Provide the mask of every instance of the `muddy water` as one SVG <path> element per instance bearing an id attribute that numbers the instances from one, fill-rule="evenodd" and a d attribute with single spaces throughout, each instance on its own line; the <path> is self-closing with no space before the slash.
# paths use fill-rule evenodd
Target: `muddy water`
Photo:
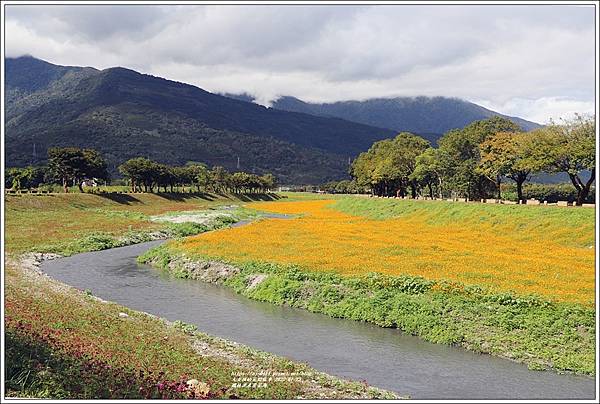
<path id="1" fill-rule="evenodd" d="M 386 329 L 364 323 L 331 318 L 301 310 L 253 301 L 239 295 L 224 287 L 195 281 L 177 279 L 136 262 L 136 257 L 152 246 L 159 245 L 160 241 L 96 252 L 87 253 L 43 263 L 42 270 L 54 278 L 82 290 L 90 289 L 95 296 L 172 320 L 179 320 L 197 325 L 204 332 L 307 363 L 316 369 L 348 379 L 365 380 L 370 384 L 420 399 L 593 399 L 595 395 L 595 381 L 588 377 L 531 371 L 525 366 L 502 359 L 471 353 L 458 348 L 428 343 L 393 329 Z"/>

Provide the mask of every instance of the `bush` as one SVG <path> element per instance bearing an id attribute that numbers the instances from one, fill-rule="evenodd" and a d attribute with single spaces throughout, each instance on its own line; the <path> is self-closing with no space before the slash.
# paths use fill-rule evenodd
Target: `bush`
<path id="1" fill-rule="evenodd" d="M 572 202 L 577 199 L 577 192 L 573 185 L 567 183 L 555 184 L 545 184 L 531 183 L 523 185 L 523 195 L 524 199 L 536 199 L 542 201 L 547 201 L 550 203 L 554 203 L 558 201 L 567 201 Z M 511 183 L 502 185 L 502 195 L 503 199 L 512 200 L 516 201 L 517 199 L 516 185 Z M 593 186 L 588 197 L 585 201 L 585 203 L 595 203 L 595 190 Z"/>

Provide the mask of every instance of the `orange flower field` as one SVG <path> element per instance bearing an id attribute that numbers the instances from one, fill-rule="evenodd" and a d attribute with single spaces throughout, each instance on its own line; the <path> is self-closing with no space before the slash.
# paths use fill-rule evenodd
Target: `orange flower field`
<path id="1" fill-rule="evenodd" d="M 489 224 L 457 221 L 451 224 L 431 224 L 418 215 L 408 217 L 377 220 L 346 214 L 331 208 L 334 201 L 322 200 L 274 202 L 253 204 L 248 207 L 268 212 L 301 215 L 292 219 L 266 219 L 244 226 L 207 233 L 185 239 L 180 245 L 186 252 L 236 262 L 256 261 L 298 265 L 309 270 L 322 271 L 336 271 L 345 275 L 358 275 L 370 272 L 379 272 L 393 275 L 408 274 L 436 280 L 445 279 L 471 285 L 483 285 L 497 291 L 513 291 L 523 294 L 539 294 L 553 300 L 593 304 L 595 271 L 594 249 L 563 245 L 548 239 L 538 242 L 517 237 L 509 232 L 490 231 Z"/>

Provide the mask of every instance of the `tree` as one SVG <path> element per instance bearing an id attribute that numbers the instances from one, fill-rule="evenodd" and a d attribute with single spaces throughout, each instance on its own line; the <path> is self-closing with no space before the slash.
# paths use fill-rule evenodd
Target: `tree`
<path id="1" fill-rule="evenodd" d="M 154 173 L 153 177 L 157 187 L 158 192 L 160 192 L 160 187 L 163 187 L 164 192 L 167 193 L 167 186 L 169 186 L 172 193 L 173 191 L 173 187 L 177 180 L 175 170 L 174 172 L 175 167 L 167 166 L 169 165 L 159 163 L 155 163 L 151 169 Z"/>
<path id="2" fill-rule="evenodd" d="M 251 183 L 251 179 L 250 175 L 244 172 L 236 172 L 231 175 L 229 182 L 235 193 L 242 191 L 250 187 Z"/>
<path id="3" fill-rule="evenodd" d="M 87 179 L 91 179 L 95 178 L 104 179 L 108 178 L 107 166 L 105 161 L 97 151 L 92 149 L 82 149 L 74 147 L 68 147 L 64 148 L 50 148 L 48 151 L 48 166 L 53 175 L 61 181 L 63 185 L 64 192 L 68 192 L 68 188 L 69 184 L 77 185 L 82 193 L 83 192 L 82 183 Z"/>
<path id="4" fill-rule="evenodd" d="M 416 163 L 416 157 L 422 152 L 429 147 L 429 143 L 424 139 L 404 131 L 394 138 L 375 142 L 368 151 L 359 155 L 354 161 L 351 166 L 350 172 L 358 184 L 364 186 L 369 185 L 377 195 L 404 195 L 407 186 L 411 186 L 413 197 L 416 197 L 417 183 L 410 176 L 414 170 Z"/>
<path id="5" fill-rule="evenodd" d="M 50 170 L 62 183 L 64 192 L 67 193 L 69 185 L 79 175 L 80 171 L 84 166 L 84 157 L 81 149 L 73 147 L 68 147 L 66 148 L 50 148 L 48 151 L 48 165 Z"/>
<path id="6" fill-rule="evenodd" d="M 429 189 L 430 196 L 433 198 L 434 194 L 433 189 L 434 187 L 437 191 L 438 198 L 443 198 L 444 192 L 444 184 L 450 171 L 450 159 L 443 149 L 428 148 L 416 158 L 415 168 L 410 178 L 426 185 Z"/>
<path id="7" fill-rule="evenodd" d="M 213 188 L 213 190 L 218 191 L 222 191 L 226 190 L 229 186 L 229 179 L 230 175 L 224 168 L 220 166 L 215 166 L 210 172 L 210 183 Z"/>
<path id="8" fill-rule="evenodd" d="M 520 131 L 519 126 L 505 118 L 495 116 L 488 119 L 473 122 L 462 129 L 455 129 L 448 132 L 438 140 L 439 147 L 449 159 L 449 174 L 448 181 L 451 188 L 468 198 L 485 197 L 490 189 L 497 189 L 493 181 L 477 171 L 480 159 L 480 152 L 479 145 L 491 136 L 499 132 L 515 132 Z"/>
<path id="9" fill-rule="evenodd" d="M 149 188 L 152 192 L 153 183 L 157 180 L 159 173 L 159 167 L 157 163 L 146 158 L 138 157 L 129 160 L 119 166 L 118 169 L 124 176 L 130 180 L 132 192 L 136 192 L 143 184 L 145 192 L 147 192 Z"/>
<path id="10" fill-rule="evenodd" d="M 264 174 L 260 177 L 261 181 L 261 185 L 263 192 L 267 192 L 277 187 L 277 179 L 274 174 L 269 173 L 265 173 L 267 174 Z"/>
<path id="11" fill-rule="evenodd" d="M 206 165 L 202 163 L 188 162 L 185 167 L 187 171 L 187 176 L 192 186 L 196 186 L 197 191 L 200 192 L 200 188 L 208 186 L 208 170 Z"/>
<path id="12" fill-rule="evenodd" d="M 501 199 L 500 188 L 501 178 L 505 176 L 515 181 L 517 188 L 517 195 L 519 201 L 523 200 L 523 183 L 529 179 L 531 174 L 543 170 L 543 161 L 538 158 L 534 152 L 534 147 L 535 133 L 511 132 L 500 132 L 485 140 L 480 146 L 481 156 L 478 171 L 495 182 L 498 188 L 498 199 Z"/>
<path id="13" fill-rule="evenodd" d="M 35 166 L 30 166 L 23 168 L 10 168 L 5 171 L 5 187 L 15 189 L 13 190 L 30 189 L 35 188 L 44 182 L 47 169 L 47 167 Z"/>
<path id="14" fill-rule="evenodd" d="M 589 194 L 591 186 L 595 180 L 595 133 L 596 129 L 595 116 L 586 116 L 576 115 L 574 119 L 564 120 L 559 124 L 553 122 L 549 125 L 537 131 L 535 142 L 535 148 L 536 158 L 543 162 L 546 169 L 550 172 L 566 172 L 577 192 L 576 204 L 581 205 Z M 583 171 L 589 171 L 589 176 L 587 180 L 584 179 Z"/>
<path id="15" fill-rule="evenodd" d="M 84 159 L 84 166 L 80 173 L 79 173 L 81 177 L 79 178 L 78 185 L 80 192 L 83 192 L 82 184 L 86 179 L 103 180 L 108 181 L 110 177 L 108 171 L 106 162 L 99 152 L 93 149 L 83 149 L 82 151 Z"/>
<path id="16" fill-rule="evenodd" d="M 409 184 L 411 188 L 412 197 L 416 199 L 418 185 L 416 180 L 411 177 L 415 169 L 417 157 L 431 146 L 428 141 L 420 137 L 407 132 L 404 132 L 395 137 L 393 141 L 397 152 L 397 160 L 400 168 L 401 182 L 403 184 Z"/>

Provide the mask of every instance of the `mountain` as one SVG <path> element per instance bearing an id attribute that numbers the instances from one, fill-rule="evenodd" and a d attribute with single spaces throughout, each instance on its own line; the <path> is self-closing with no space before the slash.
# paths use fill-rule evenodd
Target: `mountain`
<path id="1" fill-rule="evenodd" d="M 90 68 L 55 65 L 32 57 L 6 58 L 5 166 L 22 166 L 33 163 L 44 163 L 47 149 L 54 146 L 73 146 L 94 148 L 105 154 L 114 175 L 119 164 L 131 157 L 144 156 L 170 164 L 182 164 L 188 161 L 199 161 L 235 170 L 240 158 L 240 169 L 256 173 L 273 172 L 285 183 L 313 183 L 347 177 L 347 158 L 368 149 L 374 141 L 394 136 L 397 131 L 380 128 L 336 118 L 273 109 L 211 93 L 194 86 L 140 73 L 120 67 L 99 70 Z"/>
<path id="2" fill-rule="evenodd" d="M 253 103 L 255 99 L 251 94 L 247 93 L 243 92 L 245 93 L 236 94 L 232 93 L 220 93 L 219 95 L 241 101 Z"/>
<path id="3" fill-rule="evenodd" d="M 470 102 L 455 98 L 437 97 L 407 97 L 370 99 L 365 101 L 346 101 L 331 103 L 309 103 L 290 96 L 284 96 L 274 102 L 271 107 L 282 110 L 298 112 L 327 117 L 335 117 L 373 126 L 392 129 L 397 132 L 406 131 L 421 135 L 434 143 L 441 135 L 449 130 L 463 127 L 474 121 L 489 118 L 496 115 L 508 118 L 520 126 L 523 130 L 528 131 L 539 127 L 542 125 L 516 117 L 505 116 Z M 244 98 L 248 98 L 248 94 L 244 94 Z"/>

